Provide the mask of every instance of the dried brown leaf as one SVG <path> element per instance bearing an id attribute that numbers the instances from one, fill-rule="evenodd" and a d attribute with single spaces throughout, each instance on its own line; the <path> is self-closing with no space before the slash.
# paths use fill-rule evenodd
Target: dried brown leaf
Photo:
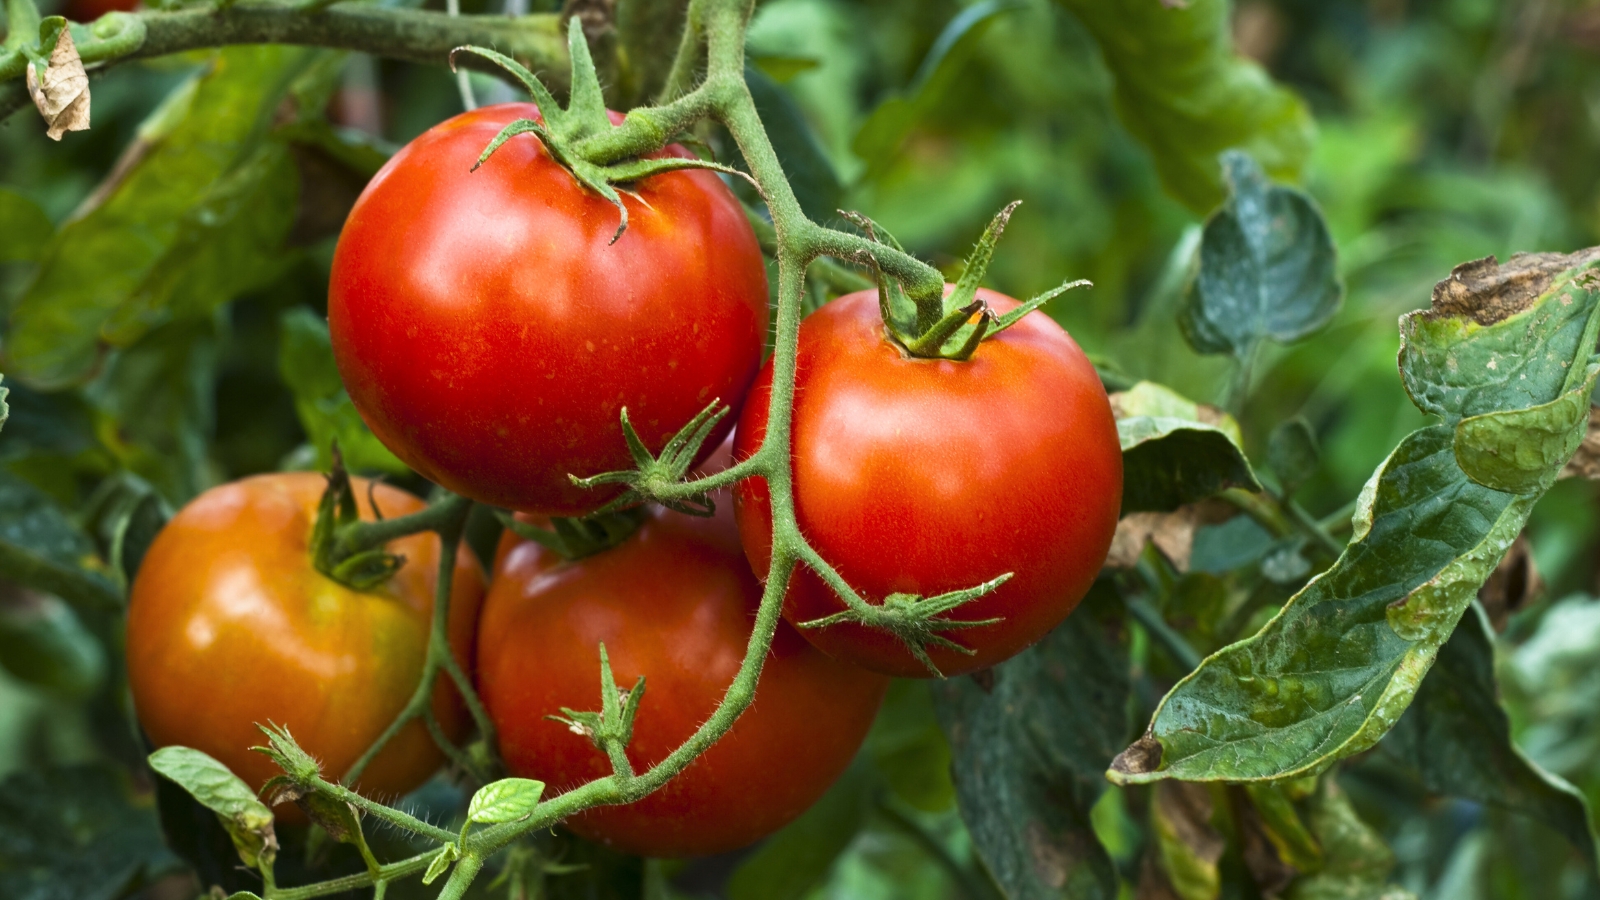
<path id="1" fill-rule="evenodd" d="M 63 28 L 59 34 L 42 79 L 37 74 L 35 66 L 30 63 L 26 68 L 26 83 L 29 93 L 47 125 L 47 134 L 51 139 L 59 141 L 65 132 L 88 130 L 90 126 L 90 94 L 87 75 L 68 28 Z"/>

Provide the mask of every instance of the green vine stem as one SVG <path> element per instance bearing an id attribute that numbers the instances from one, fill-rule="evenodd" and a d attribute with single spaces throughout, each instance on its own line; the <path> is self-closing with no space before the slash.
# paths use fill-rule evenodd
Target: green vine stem
<path id="1" fill-rule="evenodd" d="M 536 14 L 512 18 L 498 15 L 466 15 L 455 17 L 442 13 L 345 2 L 325 9 L 307 8 L 295 0 L 239 0 L 233 4 L 201 5 L 172 11 L 112 12 L 74 34 L 81 58 L 91 71 L 121 62 L 226 45 L 276 43 L 352 50 L 425 65 L 447 66 L 451 49 L 468 44 L 493 46 L 532 69 L 552 76 L 553 88 L 564 91 L 567 53 L 560 15 Z M 28 102 L 20 81 L 27 59 L 14 33 L 0 52 L 0 82 L 18 82 L 0 86 L 0 120 Z M 31 0 L 9 0 L 9 6 L 31 4 Z"/>
<path id="2" fill-rule="evenodd" d="M 427 653 L 418 685 L 399 715 L 342 777 L 344 784 L 353 784 L 381 750 L 411 721 L 421 718 L 438 745 L 456 763 L 483 781 L 486 776 L 448 740 L 432 719 L 433 694 L 441 671 L 451 678 L 473 718 L 487 747 L 495 746 L 495 728 L 472 685 L 455 658 L 449 641 L 448 621 L 455 566 L 463 531 L 473 503 L 469 500 L 452 495 L 418 512 L 407 516 L 343 526 L 335 542 L 347 554 L 380 547 L 397 537 L 426 530 L 436 531 L 441 542 L 439 565 Z"/>
<path id="3" fill-rule="evenodd" d="M 912 301 L 943 296 L 944 277 L 937 269 L 900 250 L 863 236 L 823 227 L 807 219 L 781 168 L 744 79 L 744 35 L 754 0 L 691 0 L 683 42 L 666 83 L 664 106 L 634 109 L 613 129 L 588 137 L 569 149 L 596 166 L 639 157 L 660 148 L 706 118 L 721 122 L 736 143 L 771 216 L 770 230 L 760 229 L 779 266 L 774 369 L 766 436 L 755 454 L 726 471 L 690 482 L 650 483 L 648 497 L 657 500 L 687 499 L 747 477 L 763 477 L 769 488 L 774 526 L 772 557 L 741 667 L 715 710 L 684 743 L 650 769 L 634 774 L 629 767 L 538 803 L 527 817 L 457 836 L 316 777 L 309 782 L 396 826 L 453 847 L 456 860 L 440 896 L 460 899 L 488 859 L 520 837 L 597 805 L 633 803 L 664 785 L 728 732 L 751 702 L 777 626 L 787 585 L 797 565 L 812 567 L 837 588 L 846 606 L 864 622 L 894 624 L 885 610 L 862 599 L 805 541 L 796 522 L 790 454 L 798 340 L 808 267 L 825 256 L 863 267 L 895 281 Z M 493 46 L 544 71 L 559 70 L 555 62 L 568 58 L 549 17 L 458 17 L 344 4 L 313 11 L 268 0 L 242 0 L 230 6 L 106 17 L 94 26 L 97 35 L 144 29 L 138 44 L 114 57 L 126 59 L 231 43 L 272 42 L 348 48 L 422 62 L 442 62 L 453 46 L 472 42 Z M 489 748 L 495 746 L 493 725 L 449 648 L 447 622 L 455 558 L 470 502 L 449 497 L 412 516 L 343 526 L 337 535 L 336 557 L 371 551 L 404 534 L 435 530 L 443 543 L 428 654 L 417 689 L 399 716 L 342 779 L 352 785 L 377 753 L 411 720 L 427 719 L 437 678 L 445 672 L 459 688 Z M 299 900 L 389 881 L 425 869 L 440 853 L 434 851 L 363 874 L 302 887 L 267 890 L 273 900 Z M 825 279 L 839 287 L 860 285 L 844 270 L 827 262 Z M 9 55 L 0 58 L 0 79 L 21 72 Z M 998 580 L 958 593 L 969 597 L 994 588 Z M 704 77 L 689 87 L 704 61 Z"/>

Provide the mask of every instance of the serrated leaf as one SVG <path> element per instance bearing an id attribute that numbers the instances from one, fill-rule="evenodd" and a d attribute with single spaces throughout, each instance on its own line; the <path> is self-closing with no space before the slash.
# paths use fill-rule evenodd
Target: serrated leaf
<path id="1" fill-rule="evenodd" d="M 1543 489 L 1513 495 L 1475 483 L 1456 462 L 1457 425 L 1467 417 L 1528 408 L 1589 388 L 1577 376 L 1594 351 L 1600 301 L 1599 248 L 1579 254 L 1513 258 L 1503 270 L 1474 269 L 1469 283 L 1460 269 L 1436 288 L 1433 307 L 1402 319 L 1402 373 L 1419 407 L 1444 419 L 1410 434 L 1387 458 L 1358 497 L 1351 543 L 1336 563 L 1297 593 L 1259 634 L 1216 652 L 1172 690 L 1158 707 L 1146 737 L 1120 756 L 1109 777 L 1125 783 L 1169 778 L 1234 781 L 1273 780 L 1311 774 L 1375 744 L 1404 711 L 1456 622 L 1519 532 Z"/>
<path id="2" fill-rule="evenodd" d="M 1270 184 L 1255 161 L 1241 152 L 1227 152 L 1222 159 L 1231 193 L 1226 203 L 1208 219 L 1202 235 L 1199 272 L 1185 298 L 1178 322 L 1190 344 L 1200 353 L 1227 353 L 1246 360 L 1266 338 L 1289 344 L 1325 327 L 1341 305 L 1343 289 L 1336 272 L 1336 251 L 1322 215 L 1308 196 L 1291 188 Z"/>
<path id="3" fill-rule="evenodd" d="M 1056 0 L 1077 16 L 1099 45 L 1106 64 L 1115 77 L 1115 106 L 1123 123 L 1151 152 L 1164 187 L 1197 214 L 1207 213 L 1221 201 L 1224 192 L 1217 165 L 1218 154 L 1239 147 L 1261 162 L 1274 178 L 1296 182 L 1312 151 L 1315 129 L 1306 105 L 1290 91 L 1278 85 L 1257 65 L 1232 50 L 1231 4 L 1225 0 L 1128 0 L 1110 4 L 1095 0 Z"/>
<path id="4" fill-rule="evenodd" d="M 1600 865 L 1588 804 L 1580 790 L 1528 759 L 1512 741 L 1510 722 L 1499 701 L 1495 678 L 1493 637 L 1485 613 L 1475 604 L 1443 648 L 1409 709 L 1378 747 L 1416 772 L 1427 791 L 1466 799 L 1530 815 L 1550 825 L 1583 854 L 1591 870 Z"/>
<path id="5" fill-rule="evenodd" d="M 26 197 L 10 188 L 0 187 L 0 235 L 5 235 L 5 239 L 0 242 L 0 262 L 11 262 L 33 260 L 48 246 L 54 232 L 54 226 L 42 208 Z"/>
<path id="6" fill-rule="evenodd" d="M 530 815 L 539 802 L 544 786 L 543 782 L 520 778 L 505 778 L 486 785 L 474 794 L 469 804 L 468 817 L 469 821 L 482 824 L 489 824 L 514 821 Z"/>
<path id="7" fill-rule="evenodd" d="M 124 772 L 102 764 L 21 771 L 0 782 L 0 896 L 10 900 L 113 900 L 141 879 L 151 879 L 180 865 L 164 845 L 151 798 L 135 794 Z"/>
<path id="8" fill-rule="evenodd" d="M 364 423 L 344 387 L 335 364 L 326 320 L 308 308 L 298 307 L 287 311 L 280 317 L 279 374 L 293 393 L 296 411 L 314 449 L 319 470 L 326 471 L 331 465 L 330 447 L 336 439 L 347 468 L 360 472 L 378 471 L 399 474 L 407 471 L 406 466 L 382 444 Z"/>
<path id="9" fill-rule="evenodd" d="M 936 709 L 952 750 L 957 801 L 976 848 L 999 885 L 1015 900 L 1066 896 L 1088 900 L 1117 897 L 1117 878 L 1110 859 L 1091 827 L 1090 811 L 1105 786 L 1101 771 L 1127 733 L 1127 704 L 1130 687 L 1127 637 L 1122 604 L 1106 581 L 1100 581 L 1071 617 L 1032 648 L 993 668 L 987 689 L 970 677 L 932 683 Z"/>
<path id="10" fill-rule="evenodd" d="M 11 473 L 0 469 L 0 577 L 58 596 L 73 604 L 92 609 L 118 608 L 122 601 L 121 592 L 103 572 L 92 541 L 70 521 L 65 513 L 49 496 Z"/>
<path id="11" fill-rule="evenodd" d="M 1124 461 L 1123 513 L 1170 511 L 1232 487 L 1261 490 L 1242 448 L 1243 441 L 1236 420 L 1217 409 L 1194 403 L 1163 386 L 1141 381 L 1128 391 L 1111 394 Z"/>
<path id="12" fill-rule="evenodd" d="M 236 290 L 259 275 L 252 266 L 239 267 L 240 246 L 260 237 L 257 226 L 283 222 L 282 205 L 261 206 L 260 196 L 240 181 L 248 173 L 266 175 L 272 168 L 246 165 L 264 137 L 292 76 L 317 57 L 318 50 L 269 45 L 232 47 L 218 52 L 211 66 L 177 89 L 146 121 L 113 179 L 91 201 L 91 209 L 58 231 L 41 257 L 39 272 L 12 310 L 6 351 L 16 376 L 45 388 L 80 382 L 92 373 L 103 341 L 126 345 L 159 316 L 182 282 L 191 281 L 195 304 L 221 304 L 232 295 L 207 293 L 222 284 Z M 123 306 L 133 301 L 140 315 L 125 314 L 111 334 L 107 327 Z M 227 247 L 212 246 L 219 237 Z"/>
<path id="13" fill-rule="evenodd" d="M 215 813 L 228 831 L 243 862 L 249 867 L 270 866 L 277 850 L 273 812 L 256 797 L 254 790 L 219 761 L 201 751 L 179 746 L 168 746 L 153 752 L 148 759 L 151 768 L 185 789 L 197 801 Z"/>

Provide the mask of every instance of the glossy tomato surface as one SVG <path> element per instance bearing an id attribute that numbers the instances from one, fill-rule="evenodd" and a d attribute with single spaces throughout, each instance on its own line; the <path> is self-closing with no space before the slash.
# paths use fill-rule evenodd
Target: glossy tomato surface
<path id="1" fill-rule="evenodd" d="M 209 490 L 181 510 L 160 532 L 141 564 L 132 589 L 127 630 L 127 662 L 139 722 L 156 746 L 182 745 L 208 752 L 257 789 L 278 771 L 265 755 L 248 750 L 265 742 L 255 723 L 285 724 L 303 748 L 321 761 L 325 776 L 338 779 L 398 715 L 415 689 L 424 663 L 439 557 L 439 539 L 431 533 L 403 538 L 387 546 L 408 560 L 398 573 L 376 593 L 357 592 L 321 575 L 312 568 L 308 545 L 325 479 L 313 472 L 255 476 Z M 442 756 L 419 721 L 401 731 L 367 768 L 358 785 L 368 795 L 393 797 L 417 787 L 442 763 Z M 456 565 L 449 622 L 450 639 L 458 660 L 470 668 L 473 633 L 484 589 L 483 578 L 469 550 L 462 548 Z M 470 724 L 457 693 L 441 683 L 432 707 L 446 733 L 459 740 Z M 372 494 L 386 518 L 421 510 L 421 499 L 380 483 Z M 372 519 L 366 481 L 353 479 L 363 519 Z"/>
<path id="2" fill-rule="evenodd" d="M 909 358 L 884 336 L 876 291 L 843 296 L 805 319 L 800 329 L 793 440 L 795 506 L 800 531 L 858 592 L 875 604 L 894 592 L 933 596 L 1015 573 L 1001 588 L 946 615 L 956 620 L 1002 619 L 995 625 L 944 632 L 975 654 L 934 647 L 929 655 L 946 676 L 968 672 L 1002 662 L 1042 637 L 1072 611 L 1094 579 L 1110 546 L 1119 511 L 1123 471 L 1117 431 L 1104 389 L 1092 365 L 1063 329 L 1041 312 L 1031 313 L 962 362 Z M 889 633 L 851 623 L 802 631 L 813 644 L 839 659 L 901 677 L 931 674 Z M 753 478 L 736 487 L 737 511 L 745 549 L 756 572 L 765 574 L 770 559 L 771 513 L 766 482 Z M 797 570 L 786 597 L 785 616 L 793 623 L 812 621 L 846 608 L 810 570 Z M 735 437 L 734 457 L 741 460 L 755 451 L 765 432 L 771 375 L 769 363 L 752 391 Z M 978 295 L 1001 314 L 1018 301 L 981 289 Z"/>
<path id="3" fill-rule="evenodd" d="M 514 774 L 545 781 L 553 794 L 610 774 L 609 762 L 588 738 L 544 717 L 567 709 L 600 709 L 599 644 L 604 641 L 619 687 L 629 689 L 640 674 L 648 679 L 628 753 L 636 771 L 643 771 L 674 750 L 712 714 L 740 666 L 761 592 L 744 559 L 730 514 L 702 520 L 666 512 L 654 514 L 628 542 L 593 556 L 566 563 L 533 542 L 514 542 L 496 569 L 478 634 L 479 692 L 498 728 L 501 753 Z M 723 738 L 665 786 L 633 805 L 592 808 L 566 822 L 574 831 L 628 852 L 652 856 L 702 855 L 742 847 L 780 828 L 812 804 L 847 767 L 870 727 L 888 679 L 832 660 L 780 622 L 752 704 Z"/>
<path id="4" fill-rule="evenodd" d="M 681 171 L 652 177 L 632 187 L 628 230 L 612 245 L 619 211 L 555 164 L 532 133 L 512 138 L 475 172 L 471 166 L 504 124 L 538 114 L 531 104 L 503 104 L 465 113 L 440 124 L 406 146 L 376 175 L 350 213 L 335 252 L 329 296 L 329 326 L 341 376 L 361 415 L 387 447 L 422 475 L 457 492 L 500 507 L 571 516 L 591 511 L 616 494 L 616 489 L 582 490 L 567 478 L 633 467 L 618 420 L 623 406 L 646 445 L 655 450 L 715 398 L 738 408 L 758 368 L 768 316 L 766 278 L 760 251 L 741 206 L 714 173 Z"/>

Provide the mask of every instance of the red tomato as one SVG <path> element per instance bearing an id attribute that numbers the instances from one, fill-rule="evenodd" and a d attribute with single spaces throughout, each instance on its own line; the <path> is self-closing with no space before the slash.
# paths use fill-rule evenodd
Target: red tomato
<path id="1" fill-rule="evenodd" d="M 373 179 L 349 215 L 334 256 L 329 298 L 329 327 L 342 379 L 363 418 L 388 448 L 424 476 L 458 493 L 498 506 L 549 514 L 583 515 L 615 496 L 620 489 L 582 490 L 567 478 L 633 467 L 618 420 L 623 406 L 642 439 L 654 451 L 716 397 L 737 409 L 759 365 L 767 319 L 766 270 L 741 205 L 713 172 L 688 170 L 655 176 L 633 186 L 627 231 L 613 246 L 619 211 L 552 161 L 535 135 L 508 140 L 476 173 L 470 167 L 504 124 L 538 115 L 531 104 L 504 104 L 468 112 L 440 124 L 403 148 Z M 725 422 L 706 445 L 713 448 L 732 425 Z"/>
<path id="2" fill-rule="evenodd" d="M 140 0 L 69 0 L 63 13 L 69 20 L 76 22 L 92 22 L 112 11 L 132 12 L 139 6 Z"/>
<path id="3" fill-rule="evenodd" d="M 339 779 L 400 712 L 416 688 L 425 658 L 441 544 L 435 534 L 414 535 L 392 542 L 387 548 L 406 557 L 406 565 L 378 591 L 363 594 L 333 581 L 312 568 L 309 541 L 325 479 L 309 472 L 256 476 L 209 490 L 181 510 L 160 532 L 142 562 L 132 588 L 126 637 L 129 677 L 138 718 L 155 746 L 184 745 L 210 753 L 256 789 L 279 772 L 267 757 L 248 748 L 265 743 L 256 723 L 285 724 L 302 748 L 321 761 L 327 777 Z M 444 761 L 421 722 L 412 722 L 393 739 L 364 772 L 359 787 L 368 794 L 391 798 L 414 789 Z M 473 636 L 484 580 L 465 545 L 456 559 L 448 633 L 458 660 L 470 669 Z M 442 680 L 432 706 L 447 735 L 458 740 L 470 724 L 458 694 Z M 423 508 L 421 499 L 381 483 L 373 494 L 386 518 Z M 365 480 L 352 479 L 364 519 L 372 519 Z"/>
<path id="4" fill-rule="evenodd" d="M 648 679 L 627 755 L 640 773 L 675 750 L 712 714 L 740 666 L 761 592 L 744 559 L 730 514 L 704 520 L 661 511 L 623 544 L 593 556 L 566 563 L 533 542 L 516 542 L 496 570 L 479 629 L 478 678 L 481 697 L 497 726 L 501 752 L 513 774 L 545 781 L 554 795 L 611 773 L 609 762 L 588 738 L 544 717 L 567 709 L 600 709 L 599 643 L 604 642 L 619 688 L 630 689 L 640 674 Z M 829 659 L 780 622 L 753 701 L 730 732 L 664 787 L 632 805 L 593 808 L 566 821 L 574 831 L 628 852 L 652 856 L 703 855 L 742 847 L 780 828 L 812 804 L 847 767 L 869 729 L 888 680 Z"/>
<path id="5" fill-rule="evenodd" d="M 1106 394 L 1092 365 L 1066 332 L 1043 313 L 1031 313 L 962 362 L 910 358 L 885 337 L 875 290 L 840 297 L 803 321 L 800 331 L 793 433 L 794 494 L 798 526 L 814 547 L 864 598 L 876 604 L 894 592 L 931 596 L 980 584 L 1010 571 L 1014 576 L 999 589 L 944 615 L 955 620 L 1002 619 L 995 625 L 941 632 L 974 652 L 974 656 L 935 646 L 928 653 L 946 676 L 998 664 L 1038 640 L 1067 616 L 1086 592 L 1106 557 L 1118 518 L 1123 473 L 1117 431 Z M 930 673 L 889 632 L 846 623 L 800 630 L 813 644 L 839 659 L 900 677 L 927 677 Z M 743 544 L 753 566 L 764 578 L 770 558 L 770 496 L 765 481 L 751 478 L 735 489 Z M 810 570 L 800 569 L 791 580 L 784 616 L 797 625 L 845 609 L 842 601 Z M 772 368 L 769 362 L 752 391 L 735 436 L 734 457 L 743 460 L 756 450 L 765 432 Z M 1016 300 L 982 289 L 978 294 L 999 314 L 1017 306 Z"/>

